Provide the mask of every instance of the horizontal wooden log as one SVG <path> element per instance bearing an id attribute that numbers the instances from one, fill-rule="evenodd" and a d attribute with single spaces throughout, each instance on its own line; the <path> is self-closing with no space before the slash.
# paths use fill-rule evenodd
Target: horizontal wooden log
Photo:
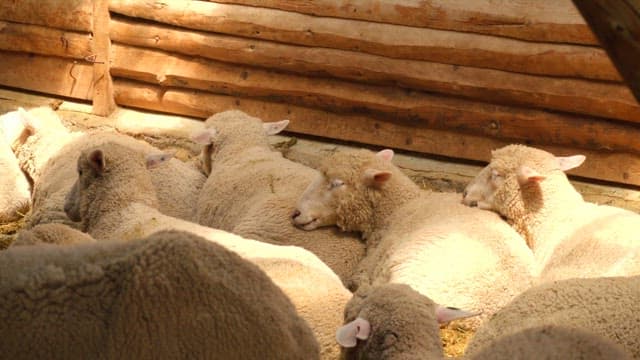
<path id="1" fill-rule="evenodd" d="M 4 0 L 0 2 L 0 20 L 16 22 L 28 24 L 41 25 L 49 27 L 79 31 L 90 32 L 93 30 L 92 19 L 93 6 L 92 1 L 82 0 Z"/>
<path id="2" fill-rule="evenodd" d="M 640 122 L 640 106 L 631 93 L 623 84 L 604 83 L 591 81 L 526 75 L 495 70 L 455 66 L 421 61 L 393 59 L 350 51 L 289 45 L 181 29 L 162 25 L 150 25 L 133 23 L 122 19 L 113 19 L 110 28 L 112 40 L 122 43 L 177 52 L 183 54 L 204 57 L 221 61 L 251 65 L 311 75 L 320 75 L 378 84 L 388 84 L 469 98 L 488 102 L 542 108 L 630 121 Z"/>
<path id="3" fill-rule="evenodd" d="M 122 45 L 113 45 L 112 75 L 165 86 L 188 88 L 246 97 L 257 97 L 270 100 L 344 112 L 354 112 L 383 115 L 389 118 L 410 121 L 428 128 L 451 130 L 520 142 L 536 139 L 539 144 L 555 144 L 597 150 L 627 151 L 640 154 L 640 125 L 636 124 L 613 122 L 591 117 L 586 118 L 543 111 L 494 105 L 400 89 L 396 87 L 375 86 L 327 78 L 318 78 L 275 72 L 247 66 L 242 66 L 214 61 L 174 55 L 164 52 Z"/>
<path id="4" fill-rule="evenodd" d="M 83 59 L 92 55 L 91 43 L 92 39 L 89 33 L 82 33 L 57 29 L 35 25 L 29 25 L 4 21 L 0 21 L 0 50 L 17 51 L 46 55 L 79 59 Z"/>
<path id="5" fill-rule="evenodd" d="M 597 41 L 580 15 L 569 0 L 531 0 L 527 1 L 497 0 L 419 0 L 311 0 L 301 1 L 279 0 L 262 0 L 258 3 L 254 0 L 215 0 L 216 3 L 229 3 L 272 8 L 320 16 L 334 17 L 412 26 L 496 35 L 532 41 L 587 44 L 597 44 Z"/>
<path id="6" fill-rule="evenodd" d="M 47 57 L 14 52 L 0 51 L 0 85 L 13 87 L 28 90 L 80 99 L 91 99 L 92 91 L 93 70 L 91 65 L 85 62 L 55 57 Z"/>
<path id="7" fill-rule="evenodd" d="M 634 0 L 588 0 L 573 0 L 587 20 L 614 62 L 635 95 L 636 99 L 640 102 L 640 68 L 638 64 L 640 57 L 640 1 Z"/>
<path id="8" fill-rule="evenodd" d="M 431 61 L 441 63 L 487 68 L 533 74 L 620 81 L 621 78 L 603 50 L 599 48 L 574 45 L 537 43 L 485 35 L 411 27 L 333 18 L 323 18 L 285 11 L 237 5 L 211 3 L 199 1 L 165 0 L 161 4 L 131 0 L 115 0 L 110 2 L 112 10 L 126 15 L 140 17 L 187 28 L 300 45 L 357 51 L 394 58 Z"/>
<path id="9" fill-rule="evenodd" d="M 369 116 L 349 115 L 342 115 L 323 110 L 251 99 L 213 94 L 195 90 L 165 89 L 153 85 L 123 80 L 115 78 L 114 85 L 116 102 L 120 105 L 204 118 L 214 113 L 234 108 L 258 116 L 266 121 L 274 121 L 288 118 L 291 122 L 287 129 L 291 132 L 374 145 L 471 160 L 488 161 L 491 150 L 506 145 L 505 142 L 485 137 L 424 128 L 415 123 L 377 119 Z M 599 152 L 560 147 L 542 146 L 557 155 L 565 155 L 581 153 L 587 156 L 587 162 L 570 173 L 580 176 L 640 186 L 640 156 L 623 153 Z"/>

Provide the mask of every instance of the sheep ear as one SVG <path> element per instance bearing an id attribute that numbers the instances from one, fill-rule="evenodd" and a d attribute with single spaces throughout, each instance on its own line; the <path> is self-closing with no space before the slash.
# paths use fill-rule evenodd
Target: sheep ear
<path id="1" fill-rule="evenodd" d="M 89 165 L 99 174 L 103 174 L 106 168 L 106 160 L 104 154 L 102 150 L 97 149 L 91 152 L 88 157 Z"/>
<path id="2" fill-rule="evenodd" d="M 394 155 L 394 151 L 390 149 L 384 149 L 375 154 L 377 155 L 376 156 L 386 161 L 391 161 Z"/>
<path id="3" fill-rule="evenodd" d="M 453 307 L 447 307 L 438 305 L 436 309 L 436 313 L 437 321 L 441 324 L 447 323 L 454 320 L 459 319 L 471 317 L 480 315 L 482 312 L 470 312 L 466 311 Z"/>
<path id="4" fill-rule="evenodd" d="M 378 187 L 378 188 L 385 184 L 391 177 L 392 173 L 388 171 L 383 171 L 375 169 L 366 169 L 364 175 L 365 183 L 370 186 Z"/>
<path id="5" fill-rule="evenodd" d="M 159 154 L 151 154 L 146 156 L 146 165 L 147 169 L 151 169 L 156 167 L 161 164 L 173 158 L 174 154 L 172 153 L 161 153 Z"/>
<path id="6" fill-rule="evenodd" d="M 215 129 L 211 128 L 207 128 L 202 130 L 194 132 L 191 137 L 192 140 L 196 143 L 204 145 L 208 145 L 212 143 L 212 140 L 218 132 Z"/>
<path id="7" fill-rule="evenodd" d="M 517 172 L 517 178 L 520 185 L 522 185 L 533 182 L 539 182 L 543 181 L 546 177 L 540 174 L 534 170 L 527 166 L 522 165 Z"/>
<path id="8" fill-rule="evenodd" d="M 357 339 L 365 340 L 369 337 L 370 333 L 370 325 L 368 321 L 361 318 L 357 318 L 341 327 L 337 330 L 336 335 L 336 339 L 338 343 L 343 347 L 348 348 L 355 347 L 357 343 Z"/>
<path id="9" fill-rule="evenodd" d="M 36 126 L 33 115 L 27 112 L 24 108 L 20 107 L 19 107 L 17 111 L 18 111 L 19 117 L 24 127 L 26 132 L 28 132 L 28 135 L 32 135 L 35 134 L 36 130 Z"/>
<path id="10" fill-rule="evenodd" d="M 283 121 L 273 122 L 267 122 L 263 123 L 263 128 L 265 132 L 266 135 L 275 135 L 279 133 L 285 129 L 288 125 L 290 121 L 288 120 L 281 120 Z"/>
<path id="11" fill-rule="evenodd" d="M 572 155 L 574 156 L 560 157 L 556 157 L 557 161 L 558 159 L 559 166 L 562 171 L 567 171 L 571 169 L 575 168 L 579 166 L 585 161 L 586 157 L 583 155 Z"/>

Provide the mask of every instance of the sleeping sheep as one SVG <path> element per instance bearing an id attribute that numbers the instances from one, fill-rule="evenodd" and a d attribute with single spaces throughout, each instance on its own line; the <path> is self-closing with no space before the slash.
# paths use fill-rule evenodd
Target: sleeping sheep
<path id="1" fill-rule="evenodd" d="M 513 301 L 500 310 L 478 330 L 468 346 L 466 353 L 470 356 L 481 352 L 492 343 L 501 338 L 529 328 L 546 325 L 566 326 L 600 335 L 620 345 L 635 358 L 640 358 L 640 278 L 640 277 L 614 277 L 571 279 L 545 283 L 532 288 L 513 299 Z"/>
<path id="2" fill-rule="evenodd" d="M 12 150 L 11 146 L 15 139 L 14 124 L 21 115 L 24 110 L 20 109 L 0 116 L 0 121 L 2 126 L 0 129 L 0 224 L 17 220 L 29 211 L 31 192 L 30 185 L 24 174 L 21 170 L 17 159 Z"/>
<path id="3" fill-rule="evenodd" d="M 78 158 L 77 163 L 79 177 L 68 195 L 65 210 L 72 220 L 81 222 L 82 229 L 99 241 L 105 241 L 121 239 L 128 240 L 147 236 L 159 230 L 179 230 L 193 233 L 219 244 L 257 265 L 288 295 L 298 312 L 310 325 L 320 345 L 322 358 L 336 358 L 340 350 L 334 339 L 334 332 L 341 322 L 341 313 L 351 294 L 342 284 L 338 276 L 312 253 L 296 246 L 279 246 L 244 238 L 224 231 L 203 226 L 162 214 L 157 209 L 158 201 L 148 167 L 158 167 L 167 160 L 166 154 L 145 154 L 114 143 L 108 143 L 97 147 L 84 150 Z"/>
<path id="4" fill-rule="evenodd" d="M 16 247 L 0 253 L 0 351 L 5 359 L 163 359 L 167 358 L 234 359 L 319 359 L 319 348 L 308 325 L 299 317 L 287 296 L 257 267 L 221 246 L 188 233 L 169 231 L 131 242 L 118 241 L 68 246 L 45 245 Z"/>
<path id="5" fill-rule="evenodd" d="M 90 235 L 75 229 L 67 225 L 59 223 L 49 223 L 45 224 L 39 224 L 29 229 L 21 229 L 17 234 L 15 242 L 12 243 L 11 246 L 19 246 L 45 244 L 70 245 L 84 243 L 91 243 L 96 241 Z"/>
<path id="6" fill-rule="evenodd" d="M 206 120 L 206 129 L 195 137 L 204 144 L 202 158 L 203 166 L 209 174 L 200 196 L 197 207 L 197 222 L 203 225 L 221 229 L 246 237 L 275 244 L 300 246 L 314 253 L 343 279 L 348 278 L 357 264 L 364 255 L 364 244 L 354 235 L 339 232 L 336 228 L 326 228 L 311 234 L 295 227 L 289 219 L 295 207 L 295 203 L 309 183 L 315 178 L 318 171 L 284 158 L 281 153 L 271 149 L 267 136 L 276 134 L 285 128 L 289 121 L 265 122 L 235 109 L 216 114 Z"/>
<path id="7" fill-rule="evenodd" d="M 586 159 L 581 155 L 558 157 L 542 150 L 521 145 L 510 145 L 493 152 L 491 161 L 468 186 L 464 194 L 463 202 L 468 205 L 494 211 L 505 217 L 526 240 L 533 251 L 536 260 L 542 268 L 541 279 L 549 281 L 577 277 L 590 277 L 640 274 L 640 243 L 635 230 L 640 222 L 640 215 L 623 209 L 586 202 L 570 183 L 564 172 L 580 165 Z"/>
<path id="8" fill-rule="evenodd" d="M 345 325 L 338 329 L 336 338 L 343 348 L 342 359 L 417 359 L 415 360 L 443 359 L 442 341 L 439 335 L 439 324 L 448 322 L 455 319 L 476 315 L 459 309 L 444 307 L 436 304 L 407 285 L 399 284 L 387 284 L 358 291 L 345 307 Z"/>
<path id="9" fill-rule="evenodd" d="M 376 153 L 366 150 L 352 150 L 335 153 L 324 159 L 320 167 L 321 174 L 308 188 L 300 199 L 294 222 L 308 231 L 323 225 L 336 224 L 344 230 L 361 232 L 367 243 L 367 255 L 359 265 L 352 289 L 365 285 L 377 286 L 389 283 L 407 284 L 436 302 L 484 313 L 481 317 L 473 319 L 474 326 L 500 308 L 515 296 L 529 287 L 532 283 L 533 261 L 531 252 L 521 237 L 495 214 L 463 206 L 457 194 L 425 192 L 390 162 L 394 154 L 390 149 Z"/>
<path id="10" fill-rule="evenodd" d="M 75 163 L 80 152 L 84 149 L 107 142 L 116 142 L 140 151 L 159 152 L 161 151 L 144 142 L 115 132 L 106 131 L 72 132 L 67 129 L 54 111 L 48 108 L 30 109 L 23 117 L 24 129 L 16 148 L 16 152 L 22 168 L 32 179 L 34 184 L 32 212 L 28 219 L 27 228 L 42 223 L 67 221 L 63 209 L 65 195 L 77 177 Z M 167 165 L 152 171 L 152 180 L 157 190 L 160 210 L 170 215 L 186 219 L 192 218 L 199 191 L 205 179 L 202 173 L 176 159 L 172 159 Z"/>

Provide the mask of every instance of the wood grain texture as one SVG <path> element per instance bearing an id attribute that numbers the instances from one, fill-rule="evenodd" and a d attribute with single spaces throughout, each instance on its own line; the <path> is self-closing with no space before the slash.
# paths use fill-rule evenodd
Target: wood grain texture
<path id="1" fill-rule="evenodd" d="M 103 116 L 107 116 L 115 110 L 116 106 L 113 93 L 113 86 L 110 71 L 111 61 L 110 54 L 111 42 L 109 32 L 110 19 L 109 8 L 109 0 L 93 0 L 94 8 L 94 18 L 93 22 L 94 26 L 93 35 L 94 35 L 93 50 L 95 56 L 93 66 L 93 79 L 94 85 L 93 104 L 92 113 L 98 115 Z"/>
<path id="2" fill-rule="evenodd" d="M 79 31 L 89 32 L 93 30 L 92 18 L 93 6 L 92 1 L 82 0 L 2 0 L 0 3 L 0 20 L 10 21 L 28 24 L 41 25 L 49 27 Z"/>
<path id="3" fill-rule="evenodd" d="M 14 52 L 0 51 L 0 84 L 6 86 L 80 99 L 91 99 L 93 91 L 93 70 L 91 65 L 85 62 L 61 58 L 40 56 Z"/>
<path id="4" fill-rule="evenodd" d="M 592 117 L 580 117 L 537 110 L 495 105 L 442 96 L 437 96 L 417 91 L 408 91 L 395 87 L 368 85 L 328 78 L 320 78 L 276 72 L 257 68 L 171 54 L 164 52 L 116 44 L 113 48 L 112 75 L 169 87 L 177 87 L 202 90 L 216 93 L 256 98 L 348 113 L 371 114 L 415 123 L 419 126 L 487 136 L 508 141 L 524 142 L 534 138 L 539 144 L 555 144 L 582 148 L 632 152 L 640 154 L 640 142 L 634 140 L 640 138 L 640 124 L 612 122 Z"/>
<path id="5" fill-rule="evenodd" d="M 4 50 L 24 52 L 46 55 L 79 59 L 84 59 L 92 54 L 92 39 L 90 34 L 64 30 L 36 25 L 29 25 L 11 22 L 0 21 L 0 49 Z"/>
<path id="6" fill-rule="evenodd" d="M 487 35 L 393 25 L 380 23 L 324 17 L 318 17 L 281 10 L 197 1 L 165 0 L 161 3 L 126 0 L 112 0 L 111 10 L 130 16 L 134 16 L 188 28 L 232 35 L 306 46 L 331 48 L 361 52 L 399 59 L 423 60 L 441 63 L 486 68 L 532 74 L 620 81 L 620 76 L 602 49 L 594 47 L 561 44 L 537 43 Z"/>
<path id="7" fill-rule="evenodd" d="M 636 0 L 574 0 L 574 2 L 588 22 L 620 72 L 633 92 L 637 100 L 640 101 L 640 1 Z"/>
<path id="8" fill-rule="evenodd" d="M 205 118 L 214 113 L 234 108 L 261 117 L 264 121 L 291 120 L 287 130 L 293 133 L 299 133 L 333 139 L 349 141 L 464 159 L 483 161 L 489 161 L 491 150 L 507 145 L 506 142 L 485 137 L 424 128 L 417 124 L 365 116 L 337 114 L 329 111 L 252 99 L 215 94 L 194 90 L 171 89 L 115 78 L 114 83 L 116 100 L 119 105 L 164 112 Z M 581 153 L 587 156 L 587 162 L 570 173 L 579 176 L 627 184 L 640 185 L 640 156 L 624 153 L 600 152 L 553 146 L 540 147 L 560 156 Z"/>
<path id="9" fill-rule="evenodd" d="M 450 65 L 422 61 L 395 59 L 349 51 L 314 47 L 297 46 L 182 29 L 161 25 L 138 24 L 115 18 L 111 24 L 111 38 L 116 42 L 159 49 L 228 62 L 262 67 L 316 76 L 327 76 L 365 83 L 399 86 L 419 90 L 463 97 L 493 103 L 557 110 L 573 113 L 640 122 L 640 106 L 627 87 L 622 84 L 597 82 L 584 80 L 527 75 L 502 71 Z"/>

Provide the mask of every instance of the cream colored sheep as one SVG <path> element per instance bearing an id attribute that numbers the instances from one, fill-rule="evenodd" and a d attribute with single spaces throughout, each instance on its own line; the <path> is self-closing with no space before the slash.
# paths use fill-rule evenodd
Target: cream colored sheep
<path id="1" fill-rule="evenodd" d="M 388 284 L 357 292 L 347 305 L 345 311 L 345 324 L 336 332 L 336 338 L 343 348 L 342 359 L 414 359 L 418 360 L 443 359 L 442 341 L 439 334 L 439 323 L 444 323 L 456 319 L 476 315 L 458 309 L 439 306 L 407 285 L 397 284 Z"/>
<path id="2" fill-rule="evenodd" d="M 30 229 L 22 229 L 17 234 L 15 242 L 12 243 L 11 246 L 17 246 L 47 244 L 68 245 L 84 243 L 91 243 L 97 241 L 89 235 L 83 232 L 77 230 L 64 224 L 58 223 L 50 223 L 46 224 L 40 224 L 35 226 Z"/>
<path id="3" fill-rule="evenodd" d="M 491 162 L 467 187 L 463 200 L 465 204 L 495 211 L 506 218 L 520 234 L 525 237 L 542 269 L 541 278 L 549 281 L 577 277 L 590 277 L 640 274 L 640 244 L 636 230 L 640 221 L 640 215 L 620 208 L 598 205 L 584 201 L 582 197 L 569 182 L 564 172 L 582 164 L 584 156 L 557 157 L 545 151 L 521 145 L 510 145 L 493 152 Z"/>
<path id="4" fill-rule="evenodd" d="M 6 141 L 4 136 L 0 136 L 0 223 L 4 223 L 17 220 L 29 211 L 30 203 L 31 191 L 29 182 L 20 168 L 17 160 L 8 142 Z"/>
<path id="5" fill-rule="evenodd" d="M 22 167 L 34 181 L 33 210 L 28 222 L 28 226 L 33 226 L 39 223 L 57 222 L 67 220 L 63 210 L 64 197 L 77 177 L 76 172 L 76 163 L 78 155 L 84 149 L 107 142 L 116 142 L 141 151 L 152 153 L 161 151 L 148 144 L 128 136 L 109 131 L 72 132 L 67 129 L 54 111 L 48 108 L 37 108 L 29 111 L 25 116 L 24 121 L 26 125 L 21 136 L 22 142 L 17 145 L 16 151 Z M 205 177 L 200 172 L 176 159 L 172 159 L 167 165 L 152 171 L 152 179 L 160 200 L 159 207 L 162 212 L 179 218 L 192 219 L 199 191 L 204 183 Z"/>
<path id="6" fill-rule="evenodd" d="M 486 346 L 481 350 L 467 355 L 464 359 L 475 360 L 483 360 L 487 359 L 498 360 L 536 360 L 540 359 L 553 360 L 628 360 L 632 359 L 631 355 L 627 352 L 621 346 L 606 338 L 580 329 L 559 325 L 543 325 L 519 331 L 514 334 L 508 334 Z"/>
<path id="7" fill-rule="evenodd" d="M 0 253 L 0 349 L 4 359 L 44 358 L 51 359 L 319 359 L 318 345 L 308 325 L 296 313 L 290 301 L 259 268 L 221 246 L 188 233 L 169 231 L 155 234 L 147 238 L 132 242 L 119 241 L 62 247 L 45 245 L 16 247 Z"/>
<path id="8" fill-rule="evenodd" d="M 481 317 L 471 320 L 475 326 L 532 284 L 533 256 L 521 237 L 495 214 L 463 206 L 458 195 L 449 193 L 433 193 L 423 191 L 391 162 L 393 154 L 392 150 L 384 150 L 376 154 L 367 150 L 354 150 L 335 153 L 324 160 L 320 167 L 322 174 L 306 191 L 299 202 L 299 214 L 293 220 L 300 226 L 308 230 L 333 222 L 345 230 L 361 232 L 367 243 L 367 256 L 360 264 L 354 280 L 354 287 L 365 285 L 377 286 L 388 283 L 406 283 L 435 302 L 484 313 Z"/>
<path id="9" fill-rule="evenodd" d="M 317 171 L 284 158 L 280 152 L 271 149 L 267 136 L 277 134 L 287 125 L 288 121 L 265 123 L 240 111 L 232 110 L 215 114 L 206 121 L 207 128 L 199 137 L 205 144 L 203 151 L 203 167 L 210 172 L 198 202 L 197 223 L 232 232 L 242 236 L 275 244 L 300 246 L 314 253 L 343 279 L 348 278 L 364 255 L 364 244 L 353 234 L 340 233 L 335 227 L 324 229 L 315 233 L 307 233 L 291 224 L 291 215 L 295 208 L 295 203 L 309 183 L 315 178 Z"/>
<path id="10" fill-rule="evenodd" d="M 640 358 L 640 276 L 620 277 L 562 280 L 543 284 L 530 289 L 520 295 L 499 311 L 476 332 L 469 345 L 466 354 L 472 355 L 480 352 L 498 339 L 529 328 L 546 325 L 558 325 L 579 329 L 603 336 L 619 344 L 636 358 Z"/>
<path id="11" fill-rule="evenodd" d="M 351 294 L 342 284 L 337 275 L 312 253 L 296 246 L 279 246 L 248 239 L 220 230 L 207 227 L 161 214 L 156 208 L 158 202 L 147 166 L 156 166 L 162 157 L 161 154 L 148 156 L 118 144 L 111 143 L 83 151 L 78 160 L 79 179 L 70 193 L 65 207 L 71 220 L 82 221 L 82 228 L 98 240 L 133 239 L 146 236 L 160 230 L 180 230 L 196 234 L 221 245 L 259 266 L 291 299 L 300 315 L 309 323 L 321 347 L 321 358 L 332 359 L 337 357 L 339 349 L 334 339 L 334 331 L 342 322 L 341 313 Z"/>

